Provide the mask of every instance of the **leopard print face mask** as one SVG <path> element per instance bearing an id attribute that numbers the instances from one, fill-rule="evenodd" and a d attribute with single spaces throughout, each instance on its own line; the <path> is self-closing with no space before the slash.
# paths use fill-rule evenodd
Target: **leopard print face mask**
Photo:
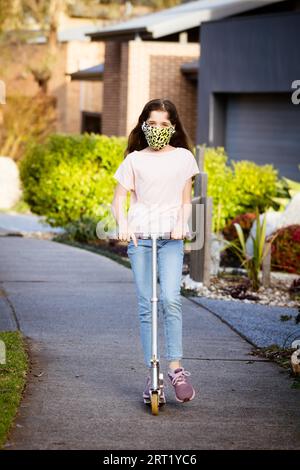
<path id="1" fill-rule="evenodd" d="M 174 126 L 170 126 L 162 128 L 155 127 L 148 124 L 144 121 L 142 125 L 142 129 L 145 135 L 148 145 L 156 150 L 161 149 L 169 143 L 172 136 L 175 132 Z"/>

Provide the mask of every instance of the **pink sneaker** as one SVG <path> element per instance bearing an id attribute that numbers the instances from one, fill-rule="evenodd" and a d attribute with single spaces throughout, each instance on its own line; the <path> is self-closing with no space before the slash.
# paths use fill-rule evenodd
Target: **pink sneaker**
<path id="1" fill-rule="evenodd" d="M 150 395 L 151 379 L 149 375 L 146 380 L 146 383 L 145 388 L 143 394 L 143 399 L 145 404 L 151 404 Z M 160 397 L 160 404 L 165 404 L 166 402 L 164 391 L 163 391 Z"/>
<path id="2" fill-rule="evenodd" d="M 171 382 L 174 387 L 176 400 L 180 402 L 184 402 L 191 401 L 195 396 L 195 391 L 193 387 L 190 382 L 185 377 L 192 375 L 182 367 L 179 368 L 175 369 L 173 373 L 168 372 L 168 376 Z"/>

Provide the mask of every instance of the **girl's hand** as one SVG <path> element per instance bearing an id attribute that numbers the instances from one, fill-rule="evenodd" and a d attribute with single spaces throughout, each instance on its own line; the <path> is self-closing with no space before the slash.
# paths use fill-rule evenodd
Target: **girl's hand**
<path id="1" fill-rule="evenodd" d="M 122 241 L 126 241 L 128 236 L 127 227 L 119 227 L 118 234 L 118 239 Z"/>
<path id="2" fill-rule="evenodd" d="M 128 236 L 127 240 L 129 241 L 131 237 L 136 248 L 138 245 L 137 240 L 134 232 L 129 232 L 128 235 Z"/>
<path id="3" fill-rule="evenodd" d="M 119 225 L 118 235 L 118 239 L 124 241 L 130 241 L 131 237 L 133 241 L 135 246 L 137 247 L 138 245 L 136 237 L 134 232 L 131 232 L 131 231 L 126 223 L 124 223 Z"/>
<path id="4" fill-rule="evenodd" d="M 185 235 L 183 232 L 181 224 L 180 226 L 175 226 L 173 230 L 171 232 L 171 238 L 176 239 L 183 239 Z"/>
<path id="5" fill-rule="evenodd" d="M 118 239 L 122 241 L 127 241 L 128 239 L 128 226 L 126 222 L 122 222 L 124 223 L 119 224 L 118 231 Z"/>

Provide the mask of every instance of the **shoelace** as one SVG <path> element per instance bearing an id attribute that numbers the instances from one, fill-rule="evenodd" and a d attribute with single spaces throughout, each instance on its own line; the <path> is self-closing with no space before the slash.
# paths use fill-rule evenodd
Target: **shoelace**
<path id="1" fill-rule="evenodd" d="M 189 376 L 192 374 L 189 372 L 184 370 L 184 371 L 179 372 L 172 380 L 172 385 L 180 384 L 185 382 L 185 376 Z"/>

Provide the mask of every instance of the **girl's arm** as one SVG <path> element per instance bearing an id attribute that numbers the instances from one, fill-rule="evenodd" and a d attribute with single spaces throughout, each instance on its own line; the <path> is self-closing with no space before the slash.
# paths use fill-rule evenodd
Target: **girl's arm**
<path id="1" fill-rule="evenodd" d="M 136 247 L 137 243 L 134 233 L 128 233 L 128 221 L 125 206 L 127 195 L 127 189 L 118 183 L 115 189 L 113 200 L 111 206 L 112 213 L 118 225 L 118 238 L 121 240 L 129 241 L 131 236 L 133 240 Z"/>
<path id="2" fill-rule="evenodd" d="M 182 238 L 187 234 L 183 233 L 186 225 L 190 217 L 192 209 L 192 177 L 188 178 L 185 184 L 182 195 L 182 205 L 179 214 L 177 222 L 172 232 L 171 238 L 175 238 L 178 239 Z"/>

